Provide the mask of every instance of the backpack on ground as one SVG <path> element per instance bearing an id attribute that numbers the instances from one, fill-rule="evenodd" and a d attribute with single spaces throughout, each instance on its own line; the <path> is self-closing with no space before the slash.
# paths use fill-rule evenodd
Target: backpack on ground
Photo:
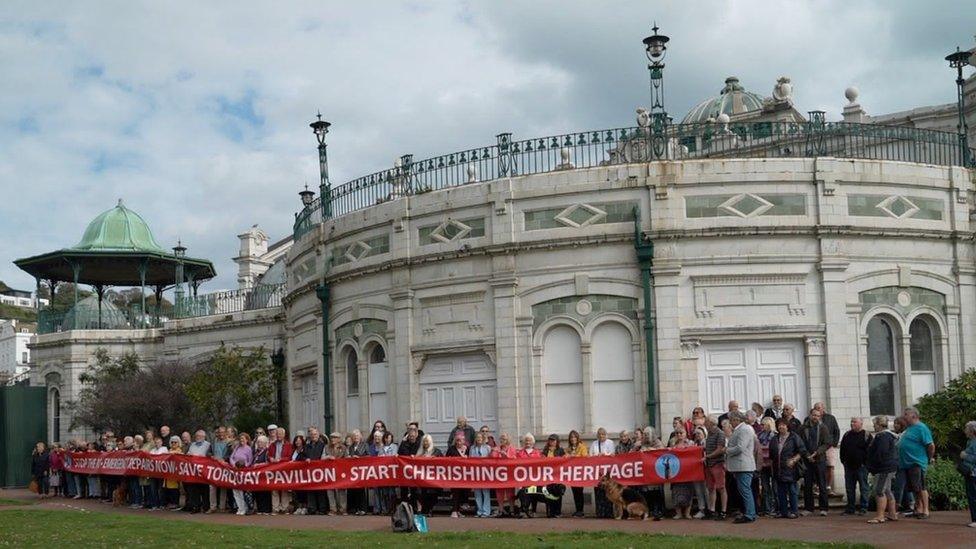
<path id="1" fill-rule="evenodd" d="M 408 502 L 401 502 L 397 507 L 391 518 L 393 531 L 396 532 L 412 532 L 416 530 L 413 510 Z"/>

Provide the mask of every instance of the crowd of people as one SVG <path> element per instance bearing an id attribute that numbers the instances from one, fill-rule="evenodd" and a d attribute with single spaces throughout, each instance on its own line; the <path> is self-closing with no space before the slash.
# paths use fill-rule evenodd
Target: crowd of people
<path id="1" fill-rule="evenodd" d="M 673 417 L 672 431 L 664 441 L 651 426 L 622 431 L 614 441 L 602 427 L 588 445 L 574 429 L 564 438 L 551 433 L 540 446 L 530 432 L 513 441 L 507 432 L 496 436 L 487 425 L 476 429 L 462 416 L 441 447 L 414 422 L 408 424 L 405 433 L 396 435 L 378 420 L 366 437 L 361 431 L 322 433 L 313 426 L 289 439 L 284 428 L 272 425 L 248 434 L 222 425 L 211 434 L 203 431 L 175 433 L 167 426 L 118 439 L 107 431 L 95 442 L 46 446 L 39 442 L 32 456 L 32 473 L 41 497 L 91 498 L 154 511 L 166 509 L 197 513 L 329 515 L 391 514 L 399 502 L 407 501 L 417 513 L 431 514 L 444 498 L 452 516 L 499 517 L 534 516 L 541 501 L 547 517 L 561 517 L 566 487 L 558 485 L 517 489 L 450 489 L 398 487 L 334 490 L 258 491 L 229 490 L 211 485 L 148 477 L 76 474 L 67 470 L 73 452 L 139 450 L 155 455 L 171 453 L 210 457 L 240 469 L 267 463 L 373 456 L 412 456 L 520 459 L 612 455 L 674 447 L 702 447 L 705 473 L 703 481 L 638 487 L 653 518 L 725 520 L 734 513 L 736 524 L 752 523 L 762 516 L 790 519 L 816 514 L 827 517 L 835 466 L 843 464 L 846 498 L 845 515 L 867 515 L 872 498 L 876 511 L 867 521 L 875 525 L 910 517 L 924 520 L 930 516 L 925 473 L 936 452 L 931 432 L 912 407 L 889 423 L 888 416 L 875 416 L 869 433 L 860 417 L 850 419 L 850 428 L 842 437 L 838 423 L 821 402 L 816 404 L 802 422 L 794 407 L 775 395 L 768 409 L 755 402 L 747 411 L 731 400 L 726 413 L 714 418 L 697 406 L 689 418 Z M 976 528 L 976 420 L 964 426 L 969 443 L 960 456 L 972 518 L 970 526 Z M 595 516 L 612 518 L 613 507 L 600 487 L 593 488 Z M 573 516 L 584 517 L 584 488 L 572 486 Z M 671 509 L 667 508 L 665 490 L 670 489 Z M 803 507 L 798 502 L 802 485 Z"/>

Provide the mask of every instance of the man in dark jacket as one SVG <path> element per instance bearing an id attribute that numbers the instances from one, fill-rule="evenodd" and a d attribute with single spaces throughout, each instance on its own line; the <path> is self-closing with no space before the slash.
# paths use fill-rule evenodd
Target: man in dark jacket
<path id="1" fill-rule="evenodd" d="M 405 437 L 398 446 L 398 455 L 403 456 L 415 456 L 420 448 L 421 444 L 421 439 L 418 428 L 414 424 L 410 424 Z M 416 513 L 417 505 L 419 494 L 419 489 L 411 487 L 400 487 L 400 501 L 407 501 Z"/>
<path id="2" fill-rule="evenodd" d="M 849 431 L 844 434 L 840 444 L 840 460 L 844 467 L 846 496 L 847 500 L 844 515 L 865 515 L 868 504 L 868 488 L 866 460 L 871 437 L 863 428 L 862 418 L 852 418 Z M 860 499 L 856 499 L 856 492 L 859 488 L 860 494 Z"/>
<path id="3" fill-rule="evenodd" d="M 839 425 L 835 417 L 827 412 L 824 402 L 816 402 L 813 407 L 818 410 L 821 414 L 822 421 L 827 428 L 831 438 L 830 446 L 828 449 L 826 463 L 826 480 L 829 495 L 833 495 L 832 484 L 834 477 L 834 468 L 838 460 L 838 447 L 841 438 Z"/>
<path id="4" fill-rule="evenodd" d="M 321 460 L 325 451 L 326 445 L 326 441 L 317 428 L 312 427 L 308 429 L 309 436 L 305 446 L 305 453 L 309 461 Z M 307 514 L 312 515 L 317 514 L 324 515 L 328 513 L 329 509 L 328 495 L 326 490 L 310 490 L 307 495 Z"/>
<path id="5" fill-rule="evenodd" d="M 454 441 L 458 435 L 464 436 L 466 446 L 470 446 L 474 443 L 475 432 L 474 428 L 467 423 L 467 418 L 463 416 L 459 416 L 457 419 L 457 423 L 450 433 L 447 442 L 446 447 L 450 448 L 455 445 Z"/>
<path id="6" fill-rule="evenodd" d="M 821 516 L 827 516 L 828 509 L 826 479 L 826 456 L 831 440 L 827 427 L 823 424 L 820 411 L 811 409 L 807 422 L 800 430 L 800 435 L 807 450 L 806 458 L 808 462 L 803 488 L 805 509 L 801 514 L 805 516 L 814 513 L 814 507 L 813 486 L 817 485 L 819 492 L 818 497 Z"/>
<path id="7" fill-rule="evenodd" d="M 888 418 L 884 415 L 880 415 L 874 418 L 874 434 L 868 446 L 866 464 L 868 472 L 874 475 L 874 492 L 877 502 L 877 516 L 869 521 L 876 524 L 886 521 L 885 511 L 888 510 L 888 518 L 897 518 L 897 501 L 892 491 L 892 482 L 898 470 L 898 463 L 897 436 L 888 429 Z"/>

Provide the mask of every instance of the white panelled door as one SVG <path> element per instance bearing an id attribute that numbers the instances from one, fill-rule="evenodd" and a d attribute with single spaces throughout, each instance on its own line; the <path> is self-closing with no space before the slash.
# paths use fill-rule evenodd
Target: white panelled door
<path id="1" fill-rule="evenodd" d="M 720 414 L 726 411 L 729 400 L 738 400 L 741 410 L 747 410 L 752 402 L 760 402 L 765 407 L 770 406 L 773 394 L 782 394 L 786 403 L 794 404 L 801 416 L 809 407 L 802 343 L 797 341 L 776 342 L 744 342 L 710 343 L 704 345 L 699 367 L 700 396 L 707 414 Z"/>
<path id="2" fill-rule="evenodd" d="M 472 427 L 476 429 L 485 424 L 489 425 L 494 432 L 497 428 L 497 394 L 496 371 L 484 355 L 461 355 L 431 358 L 427 361 L 420 375 L 421 402 L 423 420 L 420 428 L 433 437 L 435 445 L 443 450 L 447 444 L 447 437 L 455 425 L 458 416 L 465 416 Z"/>

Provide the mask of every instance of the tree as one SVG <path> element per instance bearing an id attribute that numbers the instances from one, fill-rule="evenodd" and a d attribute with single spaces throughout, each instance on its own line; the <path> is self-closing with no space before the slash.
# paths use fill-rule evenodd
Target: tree
<path id="1" fill-rule="evenodd" d="M 74 413 L 71 429 L 85 426 L 97 432 L 109 430 L 122 434 L 140 433 L 149 428 L 167 424 L 179 429 L 194 429 L 202 425 L 201 418 L 184 391 L 185 383 L 193 374 L 191 365 L 181 362 L 158 362 L 142 367 L 138 357 L 132 353 L 119 357 L 111 357 L 105 349 L 97 349 L 93 356 L 93 362 L 79 378 L 82 387 L 76 400 L 67 403 L 66 408 Z"/>
<path id="2" fill-rule="evenodd" d="M 186 394 L 209 426 L 232 425 L 243 431 L 267 424 L 275 419 L 276 392 L 275 372 L 263 348 L 246 351 L 237 347 L 229 349 L 222 345 L 207 361 L 198 364 L 186 387 Z"/>
<path id="3" fill-rule="evenodd" d="M 55 294 L 51 299 L 50 287 L 45 283 L 41 284 L 37 297 L 49 300 L 48 310 L 55 311 L 68 311 L 73 307 L 75 295 L 74 290 L 75 284 L 67 282 L 62 282 L 57 284 Z M 78 292 L 78 299 L 80 300 L 91 295 L 91 291 L 84 290 L 79 287 Z"/>
<path id="4" fill-rule="evenodd" d="M 968 369 L 958 377 L 950 381 L 941 391 L 924 396 L 917 402 L 917 408 L 923 421 L 930 427 L 938 454 L 957 461 L 959 452 L 967 445 L 963 429 L 966 422 L 976 417 L 976 369 Z"/>

